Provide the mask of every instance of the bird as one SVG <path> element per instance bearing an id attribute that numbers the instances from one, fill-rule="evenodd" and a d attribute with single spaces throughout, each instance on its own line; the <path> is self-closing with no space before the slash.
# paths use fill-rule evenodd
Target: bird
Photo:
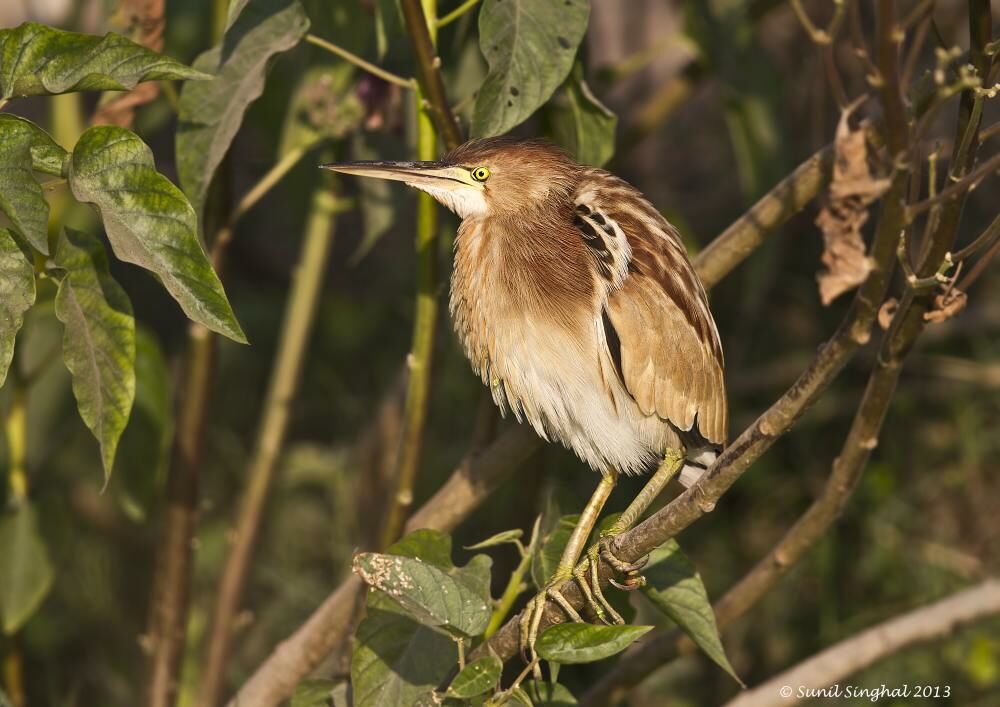
<path id="1" fill-rule="evenodd" d="M 462 219 L 455 239 L 449 310 L 463 350 L 501 411 L 530 424 L 541 438 L 561 442 L 602 477 L 576 526 L 552 578 L 521 615 L 521 648 L 532 657 L 545 602 L 553 599 L 574 622 L 584 620 L 560 592 L 560 586 L 575 577 L 598 619 L 623 622 L 604 595 L 596 577 L 600 556 L 626 577 L 615 585 L 628 590 L 642 585 L 642 563 L 624 563 L 611 552 L 610 539 L 634 525 L 670 479 L 677 476 L 686 487 L 694 483 L 725 446 L 728 420 L 722 344 L 704 288 L 693 267 L 678 230 L 633 186 L 608 171 L 574 162 L 565 152 L 545 141 L 500 137 L 467 141 L 435 162 L 377 161 L 331 163 L 322 167 L 350 175 L 399 181 L 429 194 Z M 597 519 L 619 476 L 645 473 L 656 471 L 624 513 L 580 559 Z"/>

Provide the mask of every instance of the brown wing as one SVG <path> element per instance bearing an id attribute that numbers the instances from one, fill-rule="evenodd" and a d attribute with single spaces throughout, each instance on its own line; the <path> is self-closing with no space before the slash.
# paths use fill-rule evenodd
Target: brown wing
<path id="1" fill-rule="evenodd" d="M 616 178 L 605 195 L 599 191 L 581 195 L 593 210 L 601 213 L 627 241 L 630 251 L 627 275 L 610 292 L 602 316 L 610 353 L 623 383 L 644 414 L 657 415 L 685 432 L 694 429 L 711 444 L 725 444 L 727 433 L 727 409 L 725 395 L 722 349 L 704 289 L 692 267 L 676 231 L 632 188 Z"/>

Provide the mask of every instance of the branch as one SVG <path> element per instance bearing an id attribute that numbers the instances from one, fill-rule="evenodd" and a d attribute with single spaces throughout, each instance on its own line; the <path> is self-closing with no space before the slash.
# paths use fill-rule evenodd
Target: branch
<path id="1" fill-rule="evenodd" d="M 389 83 L 408 89 L 414 89 L 414 81 L 394 74 L 375 65 L 355 54 L 313 34 L 306 34 L 304 38 L 306 42 L 323 49 L 337 56 L 371 74 Z"/>
<path id="2" fill-rule="evenodd" d="M 429 393 L 435 333 L 438 314 L 437 262 L 438 258 L 438 209 L 436 201 L 429 194 L 421 193 L 417 197 L 416 245 L 417 259 L 415 310 L 411 349 L 406 361 L 408 372 L 407 389 L 401 429 L 400 447 L 395 476 L 395 489 L 388 503 L 382 527 L 379 548 L 384 549 L 397 540 L 414 499 L 414 489 L 419 468 L 429 401 Z M 417 159 L 426 161 L 437 159 L 437 141 L 432 120 L 426 111 L 422 109 L 422 89 L 415 93 L 417 129 Z M 422 19 L 424 32 L 429 42 L 431 37 L 426 31 L 426 21 Z M 414 46 L 418 46 L 419 38 L 413 37 Z"/>
<path id="3" fill-rule="evenodd" d="M 333 237 L 333 222 L 337 205 L 324 180 L 315 193 L 292 291 L 288 300 L 276 359 L 264 406 L 254 452 L 246 474 L 247 484 L 241 500 L 239 518 L 230 537 L 232 545 L 220 578 L 197 703 L 209 707 L 217 704 L 224 684 L 225 670 L 230 652 L 234 619 L 240 607 L 251 557 L 262 518 L 264 506 L 272 485 L 277 460 L 284 444 L 292 401 L 297 391 L 307 345 L 314 320 Z"/>
<path id="4" fill-rule="evenodd" d="M 298 683 L 308 675 L 343 639 L 352 617 L 356 600 L 363 585 L 355 575 L 350 575 L 310 616 L 292 635 L 278 645 L 229 702 L 229 707 L 272 707 L 290 696 Z M 420 528 L 428 528 L 449 531 L 456 527 L 515 470 L 519 468 L 541 445 L 540 440 L 528 426 L 518 426 L 509 429 L 481 453 L 464 458 L 446 483 L 410 519 L 406 527 L 407 532 Z"/>
<path id="5" fill-rule="evenodd" d="M 407 31 L 410 37 L 417 63 L 417 75 L 422 92 L 429 104 L 439 131 L 448 150 L 453 149 L 463 142 L 460 129 L 448 101 L 440 71 L 441 60 L 438 56 L 431 36 L 427 19 L 420 0 L 401 0 L 401 6 Z"/>
<path id="6" fill-rule="evenodd" d="M 931 604 L 880 624 L 842 641 L 752 690 L 742 693 L 725 707 L 778 707 L 799 701 L 781 695 L 782 688 L 789 686 L 793 689 L 792 698 L 797 697 L 799 688 L 822 688 L 830 685 L 910 646 L 940 639 L 977 620 L 1000 613 L 1000 580 L 989 579 L 977 585 Z"/>

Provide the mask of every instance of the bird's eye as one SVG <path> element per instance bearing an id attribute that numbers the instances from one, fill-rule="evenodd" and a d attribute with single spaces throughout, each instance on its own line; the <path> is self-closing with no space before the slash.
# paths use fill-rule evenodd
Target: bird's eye
<path id="1" fill-rule="evenodd" d="M 484 182 L 488 179 L 490 175 L 490 171 L 485 167 L 476 167 L 471 173 L 472 178 L 476 181 L 480 182 Z"/>

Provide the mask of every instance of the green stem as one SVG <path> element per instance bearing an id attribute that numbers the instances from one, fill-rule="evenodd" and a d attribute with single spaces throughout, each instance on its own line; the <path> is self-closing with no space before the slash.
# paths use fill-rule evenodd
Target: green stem
<path id="1" fill-rule="evenodd" d="M 204 671 L 199 689 L 198 704 L 217 705 L 222 690 L 233 636 L 233 624 L 239 610 L 255 543 L 274 476 L 279 455 L 284 444 L 293 399 L 297 391 L 332 244 L 332 228 L 338 204 L 325 183 L 315 192 L 299 263 L 294 276 L 294 284 L 287 303 L 278 351 L 257 436 L 254 454 L 248 468 L 247 483 L 240 506 L 239 517 L 232 534 L 232 546 L 220 579 Z"/>
<path id="2" fill-rule="evenodd" d="M 435 22 L 435 27 L 438 29 L 445 27 L 460 18 L 478 4 L 481 0 L 467 0 L 463 4 Z"/>
<path id="3" fill-rule="evenodd" d="M 523 580 L 531 565 L 532 558 L 537 544 L 538 532 L 538 524 L 536 523 L 534 534 L 528 548 L 522 552 L 522 559 L 510 577 L 507 585 L 492 614 L 484 635 L 484 639 L 490 638 L 503 624 L 510 612 L 519 595 L 526 590 L 527 586 Z"/>
<path id="4" fill-rule="evenodd" d="M 396 488 L 383 523 L 380 544 L 383 549 L 398 538 L 413 501 L 414 486 L 418 472 L 427 412 L 430 375 L 432 362 L 435 325 L 437 320 L 437 289 L 438 215 L 436 201 L 429 195 L 421 192 L 418 196 L 416 230 L 417 276 L 416 308 L 411 350 L 407 360 L 409 375 L 402 425 L 401 445 L 397 463 Z M 414 95 L 417 111 L 417 160 L 434 160 L 437 155 L 437 140 L 433 122 L 427 111 L 422 108 L 422 92 L 418 89 Z"/>
<path id="5" fill-rule="evenodd" d="M 409 89 L 414 88 L 415 83 L 413 79 L 404 78 L 383 69 L 367 61 L 355 54 L 313 34 L 307 34 L 304 39 L 309 43 L 324 49 L 370 73 L 390 83 Z"/>

